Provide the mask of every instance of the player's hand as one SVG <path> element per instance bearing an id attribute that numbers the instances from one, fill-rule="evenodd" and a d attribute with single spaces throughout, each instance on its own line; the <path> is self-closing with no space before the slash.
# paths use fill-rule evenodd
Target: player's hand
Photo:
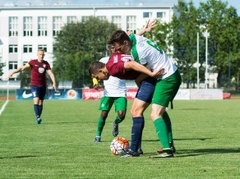
<path id="1" fill-rule="evenodd" d="M 152 77 L 159 78 L 161 78 L 165 73 L 166 75 L 165 70 L 166 69 L 162 68 L 153 72 L 152 73 Z"/>
<path id="2" fill-rule="evenodd" d="M 53 87 L 55 91 L 57 91 L 56 84 L 55 83 L 51 86 Z"/>
<path id="3" fill-rule="evenodd" d="M 100 84 L 97 84 L 92 87 L 96 90 L 97 90 L 102 87 L 101 86 Z"/>
<path id="4" fill-rule="evenodd" d="M 154 19 L 155 20 L 150 20 L 152 21 L 148 20 L 147 23 L 144 28 L 144 31 L 148 33 L 152 31 L 152 29 L 156 27 L 158 25 L 156 20 Z"/>

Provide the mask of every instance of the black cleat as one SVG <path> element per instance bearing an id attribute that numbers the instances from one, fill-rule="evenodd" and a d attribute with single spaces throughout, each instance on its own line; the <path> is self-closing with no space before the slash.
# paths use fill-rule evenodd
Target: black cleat
<path id="1" fill-rule="evenodd" d="M 150 158 L 170 158 L 174 157 L 173 152 L 171 149 L 166 149 L 168 150 L 162 150 L 162 152 L 161 152 L 157 155 L 150 156 Z"/>
<path id="2" fill-rule="evenodd" d="M 94 142 L 101 142 L 101 137 L 95 137 Z"/>
<path id="3" fill-rule="evenodd" d="M 143 151 L 140 147 L 137 152 L 141 155 L 143 154 Z"/>
<path id="4" fill-rule="evenodd" d="M 173 153 L 176 153 L 176 149 L 174 145 L 171 143 L 170 142 L 170 147 Z M 161 148 L 160 147 L 157 151 L 157 153 L 160 153 L 158 154 L 162 153 L 163 149 Z"/>
<path id="5" fill-rule="evenodd" d="M 113 129 L 112 134 L 115 138 L 117 136 L 119 132 L 118 128 L 118 124 L 116 124 L 115 120 L 113 123 Z"/>
<path id="6" fill-rule="evenodd" d="M 130 149 L 125 151 L 124 150 L 121 154 L 120 152 L 120 157 L 124 158 L 127 157 L 138 157 L 141 155 L 137 152 L 135 152 Z"/>

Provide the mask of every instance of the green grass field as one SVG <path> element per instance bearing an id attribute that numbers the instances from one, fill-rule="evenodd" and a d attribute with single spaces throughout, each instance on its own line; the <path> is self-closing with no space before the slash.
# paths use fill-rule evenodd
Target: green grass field
<path id="1" fill-rule="evenodd" d="M 145 113 L 146 121 L 143 136 L 143 142 L 142 147 L 145 153 L 141 157 L 135 158 L 121 158 L 110 153 L 109 145 L 112 140 L 112 122 L 115 116 L 114 110 L 110 112 L 103 133 L 101 143 L 94 143 L 95 132 L 97 119 L 100 113 L 98 110 L 99 101 L 49 101 L 45 101 L 43 115 L 42 114 L 43 122 L 40 126 L 35 124 L 32 101 L 9 101 L 8 105 L 0 117 L 0 179 L 14 178 L 49 179 L 66 179 L 70 178 L 109 179 L 115 178 L 130 179 L 157 179 L 161 178 L 165 179 L 174 178 L 190 179 L 201 178 L 240 178 L 239 162 L 240 160 L 240 148 L 239 137 L 240 139 L 239 105 L 240 101 L 236 100 L 209 101 L 205 100 L 201 101 L 174 101 L 174 110 L 168 110 L 171 119 L 172 117 L 173 130 L 177 152 L 174 158 L 166 159 L 150 159 L 149 156 L 155 154 L 160 145 L 155 133 L 153 124 L 149 118 L 150 108 Z M 129 113 L 130 109 L 126 118 L 120 126 L 120 135 L 130 140 L 130 133 L 132 121 Z M 131 107 L 132 101 L 128 102 L 128 110 Z"/>

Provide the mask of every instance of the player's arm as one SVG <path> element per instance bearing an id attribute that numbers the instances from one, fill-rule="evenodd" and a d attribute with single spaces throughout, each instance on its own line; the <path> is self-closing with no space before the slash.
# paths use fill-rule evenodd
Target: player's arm
<path id="1" fill-rule="evenodd" d="M 30 67 L 29 63 L 26 63 L 25 65 L 17 69 L 12 71 L 8 76 L 8 79 L 12 77 L 13 74 L 18 73 L 25 70 L 25 69 Z"/>
<path id="2" fill-rule="evenodd" d="M 153 77 L 158 78 L 162 76 L 164 72 L 163 73 L 163 69 L 160 69 L 153 72 L 149 70 L 149 69 L 144 66 L 140 64 L 135 61 L 129 61 L 124 63 L 124 68 L 127 70 L 134 70 L 145 74 L 151 77 Z"/>
<path id="3" fill-rule="evenodd" d="M 47 72 L 50 77 L 52 81 L 52 87 L 55 89 L 53 90 L 57 90 L 56 86 L 56 82 L 55 77 L 51 69 L 50 69 L 48 70 L 47 71 Z"/>

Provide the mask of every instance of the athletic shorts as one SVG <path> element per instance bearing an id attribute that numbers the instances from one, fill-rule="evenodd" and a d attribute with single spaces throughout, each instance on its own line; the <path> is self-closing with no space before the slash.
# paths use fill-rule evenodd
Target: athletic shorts
<path id="1" fill-rule="evenodd" d="M 122 111 L 120 110 L 125 110 L 126 112 L 127 108 L 127 98 L 125 97 L 108 97 L 104 96 L 103 98 L 102 96 L 100 103 L 99 110 L 104 111 L 110 111 L 113 104 L 115 105 L 115 112 Z"/>
<path id="2" fill-rule="evenodd" d="M 40 98 L 38 99 L 43 100 L 45 96 L 46 92 L 46 86 L 31 86 L 31 91 L 34 99 L 35 98 Z"/>
<path id="3" fill-rule="evenodd" d="M 148 103 L 151 103 L 153 95 L 155 88 L 156 82 L 157 82 L 156 78 L 149 77 L 147 78 L 142 81 L 138 90 L 135 97 L 138 99 Z"/>
<path id="4" fill-rule="evenodd" d="M 154 93 L 153 95 L 152 104 L 157 104 L 166 107 L 168 107 L 170 101 L 172 101 L 177 93 L 181 84 L 181 76 L 178 70 L 175 73 L 165 79 L 158 80 L 156 84 Z"/>

